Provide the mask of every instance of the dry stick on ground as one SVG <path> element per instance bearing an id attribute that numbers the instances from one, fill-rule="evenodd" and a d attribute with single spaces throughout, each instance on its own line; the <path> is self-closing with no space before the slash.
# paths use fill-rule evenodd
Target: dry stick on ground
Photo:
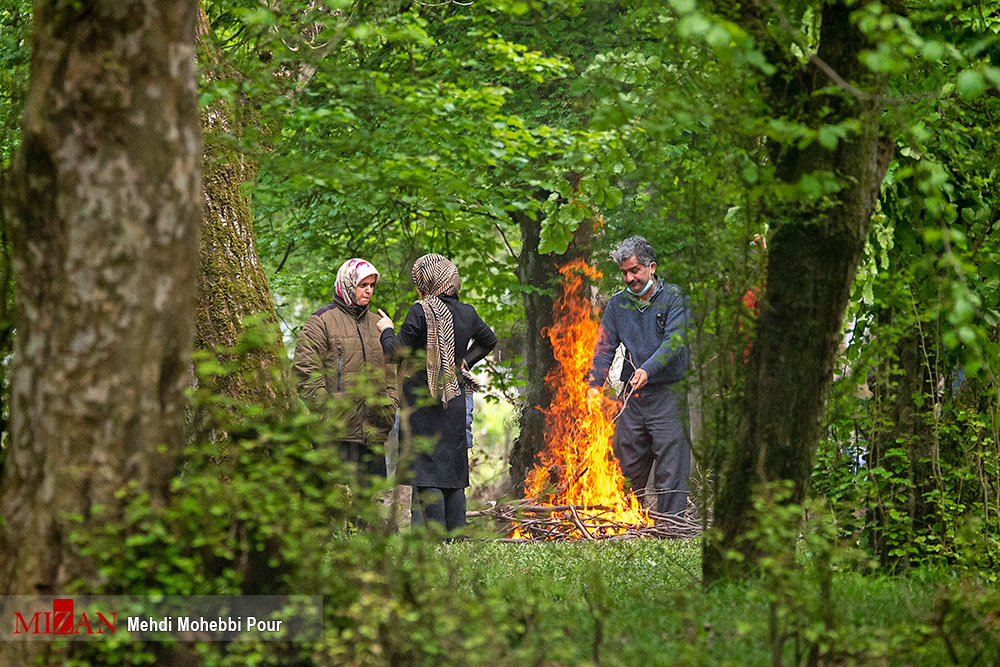
<path id="1" fill-rule="evenodd" d="M 583 535 L 589 540 L 595 539 L 593 535 L 588 530 L 584 525 L 574 508 L 570 508 L 569 514 L 573 522 Z"/>
<path id="2" fill-rule="evenodd" d="M 488 517 L 505 522 L 510 527 L 518 526 L 525 538 L 503 538 L 502 542 L 553 541 L 586 539 L 593 540 L 612 540 L 652 538 L 678 539 L 695 537 L 701 533 L 702 527 L 700 520 L 672 515 L 665 515 L 650 511 L 651 525 L 632 525 L 605 516 L 614 510 L 605 506 L 568 505 L 549 506 L 526 504 L 496 505 L 490 509 L 468 512 L 467 517 Z"/>

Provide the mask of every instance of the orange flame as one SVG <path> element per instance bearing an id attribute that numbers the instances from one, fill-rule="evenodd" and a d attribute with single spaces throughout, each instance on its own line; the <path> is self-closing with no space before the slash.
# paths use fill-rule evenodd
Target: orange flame
<path id="1" fill-rule="evenodd" d="M 555 323 L 545 332 L 552 343 L 556 365 L 544 379 L 554 395 L 550 406 L 545 412 L 545 447 L 525 483 L 525 499 L 537 499 L 534 504 L 549 506 L 570 505 L 594 507 L 594 510 L 578 512 L 579 521 L 585 526 L 588 518 L 599 516 L 603 520 L 589 531 L 593 537 L 623 533 L 625 528 L 615 528 L 613 523 L 635 526 L 652 524 L 648 513 L 634 496 L 623 491 L 624 479 L 619 465 L 612 452 L 613 420 L 617 405 L 609 400 L 600 406 L 588 402 L 586 378 L 598 332 L 598 326 L 591 316 L 591 303 L 582 295 L 583 276 L 598 280 L 602 274 L 581 259 L 568 263 L 559 269 L 564 278 L 563 293 L 554 307 Z M 528 537 L 523 528 L 517 526 L 513 537 Z M 579 528 L 571 536 L 585 538 Z"/>

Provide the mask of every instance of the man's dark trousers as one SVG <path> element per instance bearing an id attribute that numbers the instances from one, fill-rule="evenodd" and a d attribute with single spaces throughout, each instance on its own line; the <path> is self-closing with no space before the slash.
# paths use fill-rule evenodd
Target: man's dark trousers
<path id="1" fill-rule="evenodd" d="M 652 466 L 654 471 L 654 488 L 657 499 L 656 512 L 664 514 L 683 514 L 687 503 L 687 483 L 690 472 L 690 447 L 686 423 L 686 402 L 683 388 L 677 384 L 644 387 L 633 394 L 616 424 L 614 443 L 614 453 L 621 466 L 624 477 L 631 482 L 632 488 L 638 495 L 645 488 Z"/>

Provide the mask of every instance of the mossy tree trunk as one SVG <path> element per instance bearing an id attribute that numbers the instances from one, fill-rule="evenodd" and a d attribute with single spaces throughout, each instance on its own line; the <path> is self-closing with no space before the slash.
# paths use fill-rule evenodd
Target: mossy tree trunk
<path id="1" fill-rule="evenodd" d="M 204 215 L 200 256 L 201 270 L 198 286 L 196 349 L 215 351 L 221 362 L 236 361 L 239 366 L 237 371 L 218 378 L 212 389 L 247 403 L 287 402 L 293 394 L 274 304 L 257 249 L 249 197 L 242 188 L 256 179 L 257 165 L 253 158 L 231 144 L 242 135 L 247 123 L 255 121 L 251 101 L 238 99 L 234 101 L 217 100 L 201 112 L 201 120 L 206 139 L 202 171 Z M 199 57 L 208 78 L 236 77 L 236 71 L 226 66 L 224 57 L 211 43 L 206 15 L 199 11 Z M 250 324 L 264 327 L 265 341 L 240 355 L 227 351 L 239 342 Z"/>
<path id="2" fill-rule="evenodd" d="M 871 499 L 868 516 L 869 539 L 872 550 L 882 566 L 889 568 L 906 568 L 909 564 L 909 550 L 915 536 L 936 532 L 943 543 L 946 539 L 940 504 L 933 499 L 941 495 L 943 482 L 940 472 L 940 453 L 934 425 L 934 413 L 941 410 L 935 370 L 935 351 L 940 343 L 905 316 L 901 322 L 892 323 L 893 309 L 889 308 L 879 318 L 880 329 L 901 331 L 891 354 L 876 370 L 874 389 L 876 408 L 870 440 L 869 465 L 871 469 L 881 468 L 888 473 L 879 483 L 877 495 Z"/>
<path id="3" fill-rule="evenodd" d="M 71 581 L 96 577 L 69 536 L 81 526 L 67 516 L 82 518 L 82 527 L 119 518 L 122 502 L 116 493 L 129 484 L 162 503 L 183 442 L 184 390 L 189 381 L 198 267 L 201 137 L 197 105 L 195 43 L 196 2 L 192 0 L 97 0 L 84 4 L 35 2 L 32 64 L 21 146 L 10 171 L 4 203 L 10 234 L 16 282 L 16 335 L 11 400 L 11 439 L 0 492 L 0 594 L 43 594 L 63 592 Z M 47 641 L 0 645 L 0 664 L 24 664 L 51 649 Z"/>
<path id="4" fill-rule="evenodd" d="M 860 127 L 831 149 L 814 142 L 805 148 L 775 145 L 772 156 L 780 182 L 797 185 L 805 175 L 832 173 L 842 189 L 813 201 L 765 204 L 767 216 L 777 228 L 769 245 L 768 275 L 755 342 L 750 355 L 746 393 L 743 400 L 736 448 L 727 464 L 714 512 L 715 528 L 704 543 L 703 574 L 706 582 L 752 570 L 760 551 L 747 536 L 754 526 L 754 496 L 772 482 L 790 482 L 791 492 L 785 501 L 798 504 L 805 498 L 819 436 L 824 403 L 831 380 L 844 315 L 879 188 L 891 154 L 891 143 L 881 140 L 880 117 L 884 78 L 868 71 L 858 60 L 858 53 L 870 46 L 851 19 L 853 8 L 843 1 L 823 3 L 818 58 L 854 88 L 830 93 L 831 78 L 814 59 L 802 65 L 771 40 L 760 5 L 742 5 L 744 25 L 774 50 L 769 59 L 778 69 L 764 88 L 764 98 L 775 117 L 785 116 L 814 128 L 857 118 Z M 730 563 L 725 554 L 733 550 L 743 555 L 741 564 Z M 794 535 L 789 535 L 786 554 L 795 554 Z"/>

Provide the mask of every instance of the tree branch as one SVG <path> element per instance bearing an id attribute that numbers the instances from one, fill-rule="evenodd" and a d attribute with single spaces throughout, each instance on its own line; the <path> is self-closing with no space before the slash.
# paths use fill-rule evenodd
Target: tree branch
<path id="1" fill-rule="evenodd" d="M 289 243 L 279 264 L 274 273 L 276 275 L 281 272 L 295 244 L 294 240 Z"/>
<path id="2" fill-rule="evenodd" d="M 870 93 L 862 90 L 846 80 L 827 63 L 814 53 L 810 53 L 808 62 L 817 67 L 828 76 L 835 85 L 862 101 L 873 101 L 880 104 L 896 106 L 925 100 L 938 98 L 942 96 L 942 89 L 900 97 L 887 96 L 881 93 Z M 804 54 L 812 52 L 807 39 L 803 33 L 792 25 L 787 16 L 775 0 L 766 0 L 768 5 L 776 15 L 782 27 Z"/>

